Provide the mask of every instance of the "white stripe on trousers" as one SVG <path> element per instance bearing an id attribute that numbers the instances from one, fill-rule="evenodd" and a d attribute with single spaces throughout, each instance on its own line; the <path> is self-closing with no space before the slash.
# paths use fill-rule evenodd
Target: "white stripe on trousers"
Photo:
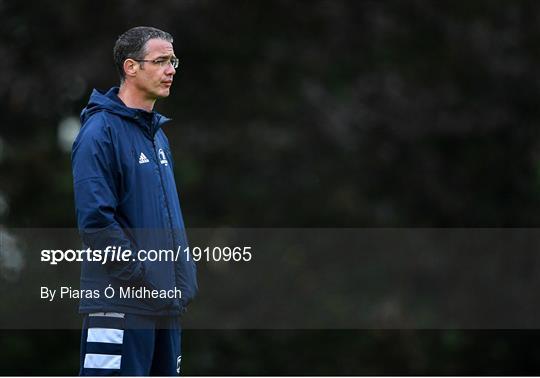
<path id="1" fill-rule="evenodd" d="M 99 354 L 85 354 L 84 368 L 105 369 L 120 369 L 121 363 L 121 355 Z"/>
<path id="2" fill-rule="evenodd" d="M 87 341 L 88 342 L 110 343 L 117 344 L 122 344 L 123 340 L 124 330 L 108 328 L 88 328 Z"/>

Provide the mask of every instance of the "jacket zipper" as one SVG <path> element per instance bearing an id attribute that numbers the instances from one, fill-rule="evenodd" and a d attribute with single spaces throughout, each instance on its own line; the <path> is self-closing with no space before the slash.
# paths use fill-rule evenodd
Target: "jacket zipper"
<path id="1" fill-rule="evenodd" d="M 167 212 L 169 224 L 169 229 L 171 242 L 173 243 L 173 250 L 175 245 L 175 239 L 174 232 L 172 224 L 173 224 L 172 216 L 170 211 L 167 194 L 164 186 L 162 174 L 160 164 L 161 166 L 159 155 L 156 150 L 155 133 L 152 141 L 154 154 L 156 158 L 157 168 L 159 173 L 160 183 L 161 189 L 164 197 L 165 205 Z M 176 267 L 176 261 L 173 261 L 173 281 L 177 286 Z"/>

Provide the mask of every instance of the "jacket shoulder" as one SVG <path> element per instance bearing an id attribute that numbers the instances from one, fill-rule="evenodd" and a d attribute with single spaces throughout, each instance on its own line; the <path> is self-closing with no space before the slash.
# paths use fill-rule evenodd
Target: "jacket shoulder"
<path id="1" fill-rule="evenodd" d="M 121 117 L 115 114 L 103 110 L 92 115 L 83 123 L 77 139 L 85 138 L 97 140 L 107 140 L 120 138 L 125 129 L 126 128 L 118 127 L 121 123 Z"/>
<path id="2" fill-rule="evenodd" d="M 110 116 L 107 115 L 105 111 L 99 111 L 88 118 L 82 125 L 80 134 L 84 134 L 97 136 L 101 134 L 104 134 L 109 132 L 111 120 L 110 121 Z"/>
<path id="3" fill-rule="evenodd" d="M 98 146 L 112 146 L 115 139 L 113 132 L 114 128 L 110 127 L 111 123 L 110 118 L 103 112 L 97 112 L 88 118 L 83 125 L 73 144 L 72 153 L 74 154 L 81 149 L 86 150 L 87 148 L 94 149 Z"/>

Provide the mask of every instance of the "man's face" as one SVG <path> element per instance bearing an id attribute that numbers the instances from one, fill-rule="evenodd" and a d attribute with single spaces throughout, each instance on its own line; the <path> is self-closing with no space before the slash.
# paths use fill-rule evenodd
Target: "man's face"
<path id="1" fill-rule="evenodd" d="M 173 47 L 170 42 L 160 39 L 150 39 L 146 44 L 146 54 L 143 59 L 149 62 L 140 62 L 142 65 L 135 78 L 134 82 L 135 86 L 149 98 L 154 100 L 158 98 L 163 98 L 169 96 L 172 83 L 176 71 L 170 63 L 170 59 L 175 57 Z M 155 62 L 164 62 L 161 65 Z"/>

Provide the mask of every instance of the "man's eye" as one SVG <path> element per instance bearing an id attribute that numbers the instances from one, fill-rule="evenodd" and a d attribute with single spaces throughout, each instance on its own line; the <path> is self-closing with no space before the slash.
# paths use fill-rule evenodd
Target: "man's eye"
<path id="1" fill-rule="evenodd" d="M 159 60 L 155 60 L 156 65 L 157 64 L 161 64 L 159 65 L 166 63 L 167 61 L 168 60 L 160 59 Z"/>

